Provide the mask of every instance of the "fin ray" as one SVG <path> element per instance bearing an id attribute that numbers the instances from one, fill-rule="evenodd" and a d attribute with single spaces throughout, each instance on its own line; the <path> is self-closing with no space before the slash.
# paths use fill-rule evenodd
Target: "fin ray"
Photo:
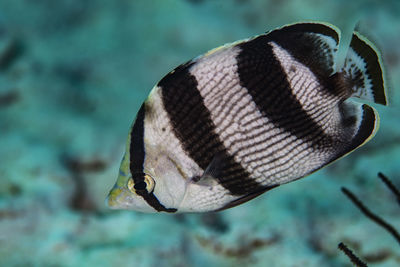
<path id="1" fill-rule="evenodd" d="M 324 78 L 334 73 L 336 69 L 336 58 L 341 34 L 339 29 L 334 26 L 327 23 L 317 22 L 306 22 L 302 23 L 297 23 L 288 25 L 270 32 L 267 35 L 269 39 L 285 49 L 300 62 L 308 67 L 316 74 L 324 77 Z"/>
<path id="2" fill-rule="evenodd" d="M 342 70 L 345 74 L 351 80 L 353 85 L 352 90 L 352 96 L 362 99 L 385 105 L 387 105 L 387 100 L 385 88 L 384 71 L 381 56 L 378 49 L 366 38 L 357 32 L 354 31 L 344 65 Z"/>

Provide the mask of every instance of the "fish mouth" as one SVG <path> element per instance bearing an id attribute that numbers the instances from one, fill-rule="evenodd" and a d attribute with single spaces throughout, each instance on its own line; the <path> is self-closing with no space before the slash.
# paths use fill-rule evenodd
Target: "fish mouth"
<path id="1" fill-rule="evenodd" d="M 121 209 L 124 207 L 123 206 L 120 200 L 126 196 L 127 191 L 123 188 L 127 183 L 129 179 L 128 175 L 120 169 L 117 181 L 109 193 L 105 200 L 105 204 L 108 208 L 115 209 Z"/>
<path id="2" fill-rule="evenodd" d="M 123 189 L 116 185 L 114 185 L 114 186 L 109 193 L 105 200 L 105 204 L 108 208 L 113 209 L 121 209 L 122 207 L 120 202 L 121 196 L 122 198 L 125 194 L 123 193 L 125 193 Z"/>

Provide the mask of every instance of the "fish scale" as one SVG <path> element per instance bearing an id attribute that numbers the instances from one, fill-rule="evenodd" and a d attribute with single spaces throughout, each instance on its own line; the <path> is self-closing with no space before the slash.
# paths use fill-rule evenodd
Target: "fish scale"
<path id="1" fill-rule="evenodd" d="M 227 47 L 216 52 L 200 60 L 192 67 L 190 71 L 198 80 L 200 93 L 205 92 L 202 96 L 207 107 L 213 116 L 212 118 L 216 127 L 217 134 L 221 136 L 225 136 L 224 140 L 224 144 L 231 155 L 237 155 L 235 159 L 246 169 L 251 173 L 257 170 L 257 166 L 249 166 L 252 161 L 247 161 L 247 157 L 255 156 L 257 161 L 261 162 L 263 167 L 267 169 L 273 169 L 274 165 L 281 166 L 277 163 L 268 165 L 261 160 L 266 159 L 274 152 L 288 147 L 287 144 L 275 143 L 275 147 L 269 150 L 271 152 L 265 155 L 268 150 L 264 149 L 259 149 L 257 154 L 250 152 L 257 144 L 265 143 L 265 146 L 271 146 L 271 144 L 255 140 L 254 136 L 250 137 L 246 136 L 239 141 L 236 139 L 234 143 L 236 147 L 233 146 L 231 139 L 226 138 L 226 133 L 234 133 L 239 131 L 237 135 L 241 136 L 240 131 L 229 115 L 231 112 L 222 109 L 224 106 L 231 105 L 240 106 L 241 101 L 252 103 L 252 99 L 245 87 L 235 86 L 237 87 L 223 87 L 226 83 L 219 80 L 217 82 L 219 88 L 210 87 L 210 83 L 201 84 L 202 81 L 207 81 L 209 77 L 203 78 L 205 68 L 212 73 L 214 71 L 213 66 L 207 65 L 211 57 L 221 65 L 224 72 L 237 73 L 236 68 L 237 64 L 234 60 L 239 52 Z M 251 176 L 259 182 L 264 182 L 264 186 L 270 184 L 265 182 L 269 178 L 273 183 L 276 177 L 263 175 L 260 176 L 258 171 L 258 175 Z M 248 100 L 244 97 L 237 104 L 233 98 L 230 103 L 228 98 L 220 97 L 227 94 L 242 95 L 247 95 Z M 253 109 L 247 108 L 246 113 L 256 114 L 258 110 L 254 105 Z M 230 78 L 225 75 L 224 77 L 232 81 L 239 81 L 239 77 Z M 270 135 L 270 132 L 266 132 L 264 127 L 264 136 Z M 240 116 L 244 116 L 240 113 L 236 113 L 235 117 Z M 281 158 L 278 162 L 286 161 L 285 158 Z M 247 133 L 251 136 L 252 132 L 248 130 Z M 259 112 L 259 118 L 264 117 Z M 261 125 L 268 125 L 264 121 Z M 224 124 L 230 126 L 224 128 Z M 289 168 L 294 166 L 288 166 L 285 170 Z M 217 106 L 222 108 L 217 110 Z M 214 82 L 217 78 L 213 77 Z M 271 101 L 275 100 L 270 97 Z M 214 94 L 209 93 L 214 91 Z M 292 178 L 289 175 L 288 179 Z"/>
<path id="2" fill-rule="evenodd" d="M 231 156 L 223 145 L 214 129 L 214 124 L 210 116 L 209 111 L 203 104 L 204 100 L 197 89 L 198 82 L 194 81 L 195 77 L 189 71 L 190 67 L 194 65 L 190 65 L 184 68 L 178 69 L 171 75 L 180 75 L 186 86 L 182 88 L 169 84 L 169 79 L 165 78 L 158 84 L 162 91 L 163 101 L 167 111 L 170 115 L 177 136 L 182 142 L 187 152 L 204 171 L 212 159 L 213 155 L 222 151 L 226 161 L 218 179 L 221 185 L 229 190 L 230 193 L 239 195 L 244 194 L 248 191 L 260 185 L 255 180 L 249 179 L 249 175 Z M 181 105 L 193 106 L 191 114 L 192 118 L 190 121 L 188 116 L 182 116 Z M 184 99 L 189 96 L 197 101 L 186 102 L 184 101 L 175 102 L 175 100 L 180 98 Z M 190 85 L 187 80 L 194 80 Z M 240 186 L 244 183 L 248 185 L 246 187 Z M 235 172 L 230 173 L 230 169 L 234 169 Z M 195 129 L 201 129 L 196 133 Z"/>

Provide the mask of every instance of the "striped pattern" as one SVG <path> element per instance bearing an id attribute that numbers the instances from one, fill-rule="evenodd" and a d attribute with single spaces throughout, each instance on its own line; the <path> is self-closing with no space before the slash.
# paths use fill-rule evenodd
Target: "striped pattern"
<path id="1" fill-rule="evenodd" d="M 320 84 L 325 84 L 326 79 L 336 70 L 335 62 L 335 58 L 339 42 L 339 33 L 332 26 L 316 23 L 303 23 L 299 24 L 291 25 L 273 31 L 262 37 L 266 39 L 266 42 L 274 42 L 287 51 L 300 63 L 308 67 L 315 75 Z"/>
<path id="2" fill-rule="evenodd" d="M 304 110 L 303 105 L 295 94 L 299 90 L 298 95 L 303 94 L 305 98 L 310 97 L 310 93 L 314 93 L 319 85 L 316 80 L 311 77 L 304 77 L 304 71 L 298 70 L 299 66 L 292 65 L 293 73 L 297 72 L 300 79 L 293 82 L 294 89 L 290 83 L 289 74 L 282 67 L 282 63 L 288 60 L 282 53 L 276 53 L 273 48 L 273 43 L 267 42 L 262 36 L 252 41 L 245 43 L 240 47 L 242 51 L 238 58 L 238 71 L 241 86 L 246 88 L 259 109 L 269 120 L 276 127 L 281 129 L 298 139 L 309 138 L 313 144 L 313 146 L 317 146 L 320 139 L 328 139 L 320 125 Z M 280 52 L 284 50 L 278 48 Z M 310 111 L 315 113 L 315 110 Z"/>
<path id="3" fill-rule="evenodd" d="M 163 78 L 153 89 L 149 97 L 139 111 L 127 142 L 129 148 L 122 163 L 117 184 L 110 194 L 110 204 L 143 211 L 186 212 L 200 212 L 225 209 L 241 204 L 277 186 L 303 177 L 350 152 L 368 141 L 377 132 L 378 122 L 377 112 L 371 107 L 355 103 L 350 97 L 353 96 L 386 104 L 386 97 L 380 56 L 372 44 L 358 33 L 354 33 L 344 67 L 337 66 L 335 61 L 339 42 L 339 31 L 334 27 L 321 23 L 301 23 L 286 26 L 263 35 L 219 47 L 178 67 Z M 147 192 L 144 177 L 145 173 L 153 177 L 155 184 L 152 192 Z M 136 195 L 126 189 L 128 172 L 132 175 Z"/>
<path id="4" fill-rule="evenodd" d="M 254 191 L 259 191 L 265 189 L 260 184 L 250 177 L 249 173 L 238 163 L 234 159 L 232 155 L 228 153 L 215 130 L 215 125 L 211 117 L 210 112 L 204 105 L 203 98 L 200 94 L 196 77 L 189 72 L 190 67 L 195 63 L 187 63 L 177 68 L 172 72 L 161 80 L 158 84 L 162 91 L 162 98 L 164 107 L 168 114 L 175 134 L 181 142 L 185 150 L 192 159 L 205 171 L 215 156 L 221 157 L 221 166 L 219 166 L 219 171 L 218 182 L 233 195 L 244 195 Z"/>
<path id="5" fill-rule="evenodd" d="M 318 77 L 306 66 L 297 61 L 289 52 L 273 42 L 269 42 L 267 46 L 271 48 L 267 51 L 273 53 L 273 60 L 278 62 L 282 72 L 280 76 L 285 76 L 285 83 L 281 84 L 282 88 L 270 88 L 275 94 L 279 94 L 279 90 L 285 93 L 286 98 L 280 103 L 274 103 L 275 106 L 282 106 L 285 108 L 275 108 L 268 105 L 265 108 L 276 113 L 281 113 L 280 117 L 287 116 L 285 110 L 297 110 L 295 115 L 289 117 L 298 123 L 302 121 L 314 124 L 314 130 L 323 131 L 328 135 L 336 136 L 336 131 L 330 131 L 330 122 L 332 118 L 332 111 L 341 99 L 340 96 L 345 95 L 341 90 L 328 89 L 318 81 Z M 297 126 L 294 129 L 290 124 L 282 128 L 291 128 L 293 132 Z M 335 78 L 331 78 L 327 81 L 335 82 Z M 308 126 L 303 124 L 302 128 L 308 128 Z M 272 66 L 266 66 L 269 68 Z"/>
<path id="6" fill-rule="evenodd" d="M 369 123 L 363 123 L 361 109 L 349 103 L 339 104 L 349 96 L 346 86 L 339 75 L 331 76 L 335 69 L 334 57 L 337 50 L 339 36 L 337 32 L 326 25 L 314 24 L 300 24 L 286 27 L 241 43 L 224 46 L 179 67 L 161 80 L 158 85 L 161 89 L 162 101 L 175 135 L 188 155 L 204 172 L 217 154 L 219 158 L 217 181 L 232 194 L 242 196 L 246 199 L 271 187 L 297 179 L 310 173 L 343 155 L 354 148 L 354 144 L 361 144 L 360 139 L 370 134 L 374 124 L 373 116 L 368 116 Z M 369 125 L 365 131 L 359 132 L 359 125 Z M 351 141 L 356 135 L 358 141 Z"/>
<path id="7" fill-rule="evenodd" d="M 136 194 L 140 196 L 152 207 L 158 211 L 171 212 L 175 212 L 178 210 L 174 208 L 167 208 L 161 204 L 152 192 L 147 192 L 146 187 L 144 180 L 143 166 L 145 159 L 144 132 L 145 105 L 143 103 L 138 113 L 134 124 L 131 131 L 131 141 L 129 150 L 130 158 L 130 170 L 134 183 L 134 187 L 136 190 Z"/>
<path id="8" fill-rule="evenodd" d="M 330 82 L 329 78 L 334 68 L 333 57 L 338 41 L 338 34 L 323 27 L 330 36 L 325 36 L 320 33 L 294 34 L 289 33 L 284 37 L 274 32 L 231 46 L 225 46 L 193 61 L 178 67 L 157 84 L 162 90 L 163 103 L 173 127 L 174 134 L 178 137 L 188 155 L 205 171 L 215 155 L 223 155 L 223 163 L 218 182 L 233 195 L 245 195 L 263 191 L 267 187 L 291 181 L 304 176 L 345 154 L 350 146 L 348 139 L 355 135 L 360 121 L 356 119 L 343 118 L 342 109 L 338 104 L 343 98 L 342 92 L 334 89 Z M 294 47 L 286 42 L 292 43 L 295 37 L 313 48 L 306 46 Z M 314 60 L 311 65 L 304 65 L 313 57 L 322 57 L 321 61 Z"/>
<path id="9" fill-rule="evenodd" d="M 265 186 L 275 185 L 298 178 L 323 165 L 332 158 L 332 152 L 324 156 L 313 151 L 333 141 L 302 107 L 303 103 L 297 101 L 287 75 L 273 51 L 271 46 L 260 37 L 236 46 L 219 50 L 211 55 L 201 58 L 189 69 L 198 82 L 197 87 L 210 114 L 217 133 L 230 155 L 246 169 L 253 179 Z M 317 100 L 315 115 L 327 117 L 324 110 L 320 111 Z M 326 104 L 326 112 L 331 113 L 332 97 Z M 308 87 L 303 84 L 302 88 L 303 92 Z M 305 73 L 299 73 L 303 78 Z"/>

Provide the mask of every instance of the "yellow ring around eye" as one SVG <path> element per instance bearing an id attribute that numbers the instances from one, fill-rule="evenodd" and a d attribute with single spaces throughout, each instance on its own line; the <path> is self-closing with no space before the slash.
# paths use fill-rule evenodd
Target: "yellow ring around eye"
<path id="1" fill-rule="evenodd" d="M 145 174 L 144 179 L 145 184 L 146 182 L 146 188 L 147 192 L 151 193 L 154 189 L 155 185 L 155 182 L 153 178 L 149 175 Z"/>
<path id="2" fill-rule="evenodd" d="M 146 190 L 149 194 L 150 193 L 154 190 L 155 185 L 155 181 L 154 180 L 150 175 L 146 174 L 144 176 L 144 182 L 146 185 Z M 134 186 L 135 186 L 134 182 L 132 178 L 131 177 L 128 181 L 127 186 L 130 191 L 136 193 L 136 190 Z"/>
<path id="3" fill-rule="evenodd" d="M 133 179 L 131 177 L 128 181 L 127 188 L 128 186 L 128 188 L 131 192 L 135 192 Z"/>

